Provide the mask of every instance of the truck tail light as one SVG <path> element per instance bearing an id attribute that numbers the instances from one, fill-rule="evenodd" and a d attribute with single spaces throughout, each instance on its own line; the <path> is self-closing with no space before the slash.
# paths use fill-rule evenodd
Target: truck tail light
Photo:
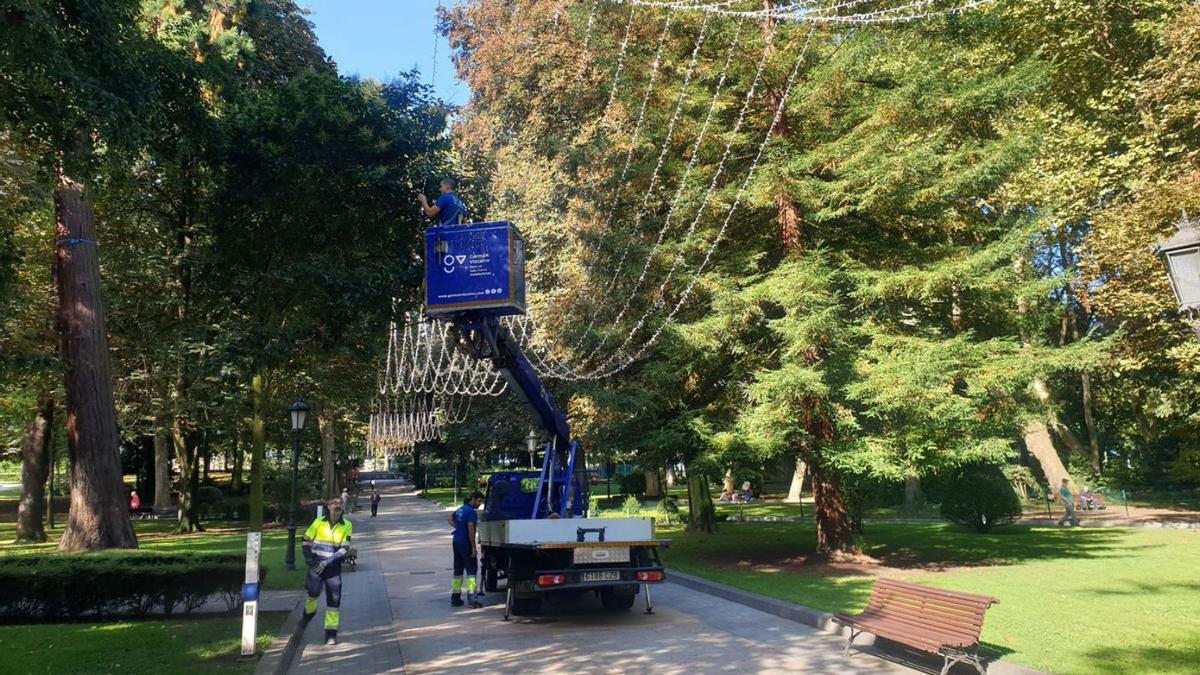
<path id="1" fill-rule="evenodd" d="M 566 576 L 562 575 L 539 575 L 537 578 L 537 584 L 540 586 L 553 586 L 565 584 L 567 581 Z"/>
<path id="2" fill-rule="evenodd" d="M 643 572 L 637 572 L 637 580 L 640 582 L 658 582 L 663 580 L 663 573 L 659 571 L 647 571 Z"/>

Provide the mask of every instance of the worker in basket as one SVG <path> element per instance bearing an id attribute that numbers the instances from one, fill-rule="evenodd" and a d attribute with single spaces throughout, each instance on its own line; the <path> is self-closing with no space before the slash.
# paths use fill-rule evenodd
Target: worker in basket
<path id="1" fill-rule="evenodd" d="M 342 585 L 341 571 L 342 563 L 349 553 L 352 530 L 351 522 L 343 516 L 344 504 L 341 498 L 335 497 L 326 501 L 327 515 L 315 519 L 305 532 L 303 540 L 303 555 L 309 570 L 305 583 L 307 597 L 304 608 L 304 619 L 306 623 L 315 616 L 319 597 L 323 587 L 326 597 L 326 607 L 324 623 L 326 645 L 338 645 L 337 635 L 340 621 L 340 605 Z"/>
<path id="2" fill-rule="evenodd" d="M 425 216 L 438 218 L 441 225 L 451 225 L 464 223 L 466 219 L 465 207 L 456 193 L 457 181 L 453 178 L 444 178 L 439 185 L 439 195 L 434 204 L 430 205 L 424 193 L 418 193 L 418 199 L 422 212 Z"/>

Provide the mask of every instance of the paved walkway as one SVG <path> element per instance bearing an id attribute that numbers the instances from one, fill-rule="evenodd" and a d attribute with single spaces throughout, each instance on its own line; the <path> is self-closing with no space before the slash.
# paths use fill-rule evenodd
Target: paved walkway
<path id="1" fill-rule="evenodd" d="M 386 491 L 379 518 L 371 519 L 364 511 L 353 515 L 355 547 L 359 549 L 358 572 L 344 574 L 341 645 L 325 648 L 319 614 L 306 631 L 305 643 L 289 671 L 293 673 L 476 673 L 480 672 L 679 673 L 710 672 L 768 673 L 799 672 L 825 673 L 914 672 L 866 654 L 842 657 L 843 640 L 753 609 L 672 584 L 655 589 L 656 614 L 647 616 L 638 609 L 620 613 L 606 613 L 593 597 L 570 603 L 549 603 L 543 615 L 503 622 L 503 593 L 488 594 L 480 611 L 449 607 L 450 539 L 445 510 L 398 486 Z"/>

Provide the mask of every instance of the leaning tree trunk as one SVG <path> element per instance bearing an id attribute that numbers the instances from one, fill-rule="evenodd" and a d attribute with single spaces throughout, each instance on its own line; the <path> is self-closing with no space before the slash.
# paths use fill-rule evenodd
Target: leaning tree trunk
<path id="1" fill-rule="evenodd" d="M 168 512 L 172 509 L 171 496 L 170 463 L 170 442 L 167 416 L 160 414 L 156 416 L 154 442 L 154 458 L 155 488 L 153 509 L 157 512 Z"/>
<path id="2" fill-rule="evenodd" d="M 43 523 L 45 507 L 45 488 L 49 470 L 50 446 L 50 428 L 52 424 L 54 408 L 54 399 L 49 395 L 39 397 L 35 416 L 24 435 L 22 445 L 22 487 L 17 517 L 16 541 L 42 542 L 47 538 Z"/>
<path id="3" fill-rule="evenodd" d="M 791 483 L 788 494 L 785 500 L 788 503 L 801 503 L 803 488 L 806 471 L 806 464 L 800 456 L 795 457 L 795 464 Z"/>
<path id="4" fill-rule="evenodd" d="M 337 489 L 336 470 L 334 459 L 335 442 L 336 442 L 334 418 L 332 408 L 327 404 L 322 406 L 318 418 L 318 424 L 321 441 L 322 479 L 322 498 L 328 499 L 338 495 Z"/>
<path id="5" fill-rule="evenodd" d="M 66 397 L 65 406 L 68 450 L 71 464 L 70 513 L 58 548 L 69 551 L 114 548 L 137 548 L 137 541 L 129 516 L 122 475 L 96 238 L 95 219 L 90 199 L 86 197 L 80 184 L 61 174 L 54 191 L 56 214 L 56 280 L 59 298 L 58 326 L 60 333 Z"/>
<path id="6" fill-rule="evenodd" d="M 839 476 L 837 471 L 822 465 L 821 461 L 809 461 L 812 488 L 814 497 L 814 517 L 817 529 L 817 543 L 816 554 L 824 556 L 839 552 L 851 552 L 855 550 L 853 533 Z"/>
<path id="7" fill-rule="evenodd" d="M 712 534 L 716 532 L 716 525 L 715 510 L 709 490 L 707 477 L 701 472 L 697 470 L 688 470 L 687 475 L 689 517 L 687 531 L 691 533 L 706 534 Z"/>
<path id="8" fill-rule="evenodd" d="M 1054 445 L 1049 429 L 1043 421 L 1029 421 L 1024 428 L 1024 439 L 1026 447 L 1030 453 L 1038 462 L 1048 482 L 1052 494 L 1057 494 L 1057 490 L 1062 483 L 1062 479 L 1066 477 L 1070 483 L 1070 477 Z"/>

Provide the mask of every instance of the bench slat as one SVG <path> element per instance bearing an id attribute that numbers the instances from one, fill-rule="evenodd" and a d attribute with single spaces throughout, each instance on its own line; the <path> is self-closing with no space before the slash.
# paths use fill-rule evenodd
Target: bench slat
<path id="1" fill-rule="evenodd" d="M 894 616 L 882 616 L 874 615 L 856 615 L 855 621 L 862 624 L 875 624 L 892 626 L 896 630 L 906 630 L 932 638 L 962 642 L 970 644 L 978 641 L 980 635 L 976 631 L 956 629 Z"/>
<path id="2" fill-rule="evenodd" d="M 910 615 L 915 617 L 928 616 L 941 622 L 956 625 L 977 629 L 982 625 L 983 617 L 982 612 L 963 612 L 956 609 L 930 603 L 892 597 L 880 602 L 868 605 L 868 608 L 879 612 L 894 613 L 900 615 Z"/>
<path id="3" fill-rule="evenodd" d="M 975 643 L 970 640 L 964 640 L 959 637 L 933 634 L 902 624 L 874 620 L 864 621 L 854 621 L 844 622 L 854 629 L 869 633 L 927 651 L 936 653 L 943 646 L 957 647 L 968 646 Z"/>
<path id="4" fill-rule="evenodd" d="M 985 611 L 998 599 L 987 596 L 937 589 L 893 580 L 881 579 L 876 581 L 866 609 L 855 615 L 836 615 L 835 620 L 856 630 L 866 632 L 936 654 L 943 647 L 969 647 L 979 643 Z"/>
<path id="5" fill-rule="evenodd" d="M 985 607 L 994 604 L 998 604 L 999 600 L 994 597 L 948 590 L 929 587 L 891 579 L 878 579 L 875 587 L 880 590 L 889 588 L 896 589 L 902 589 L 916 594 L 942 597 L 950 601 L 968 603 L 975 603 Z"/>

